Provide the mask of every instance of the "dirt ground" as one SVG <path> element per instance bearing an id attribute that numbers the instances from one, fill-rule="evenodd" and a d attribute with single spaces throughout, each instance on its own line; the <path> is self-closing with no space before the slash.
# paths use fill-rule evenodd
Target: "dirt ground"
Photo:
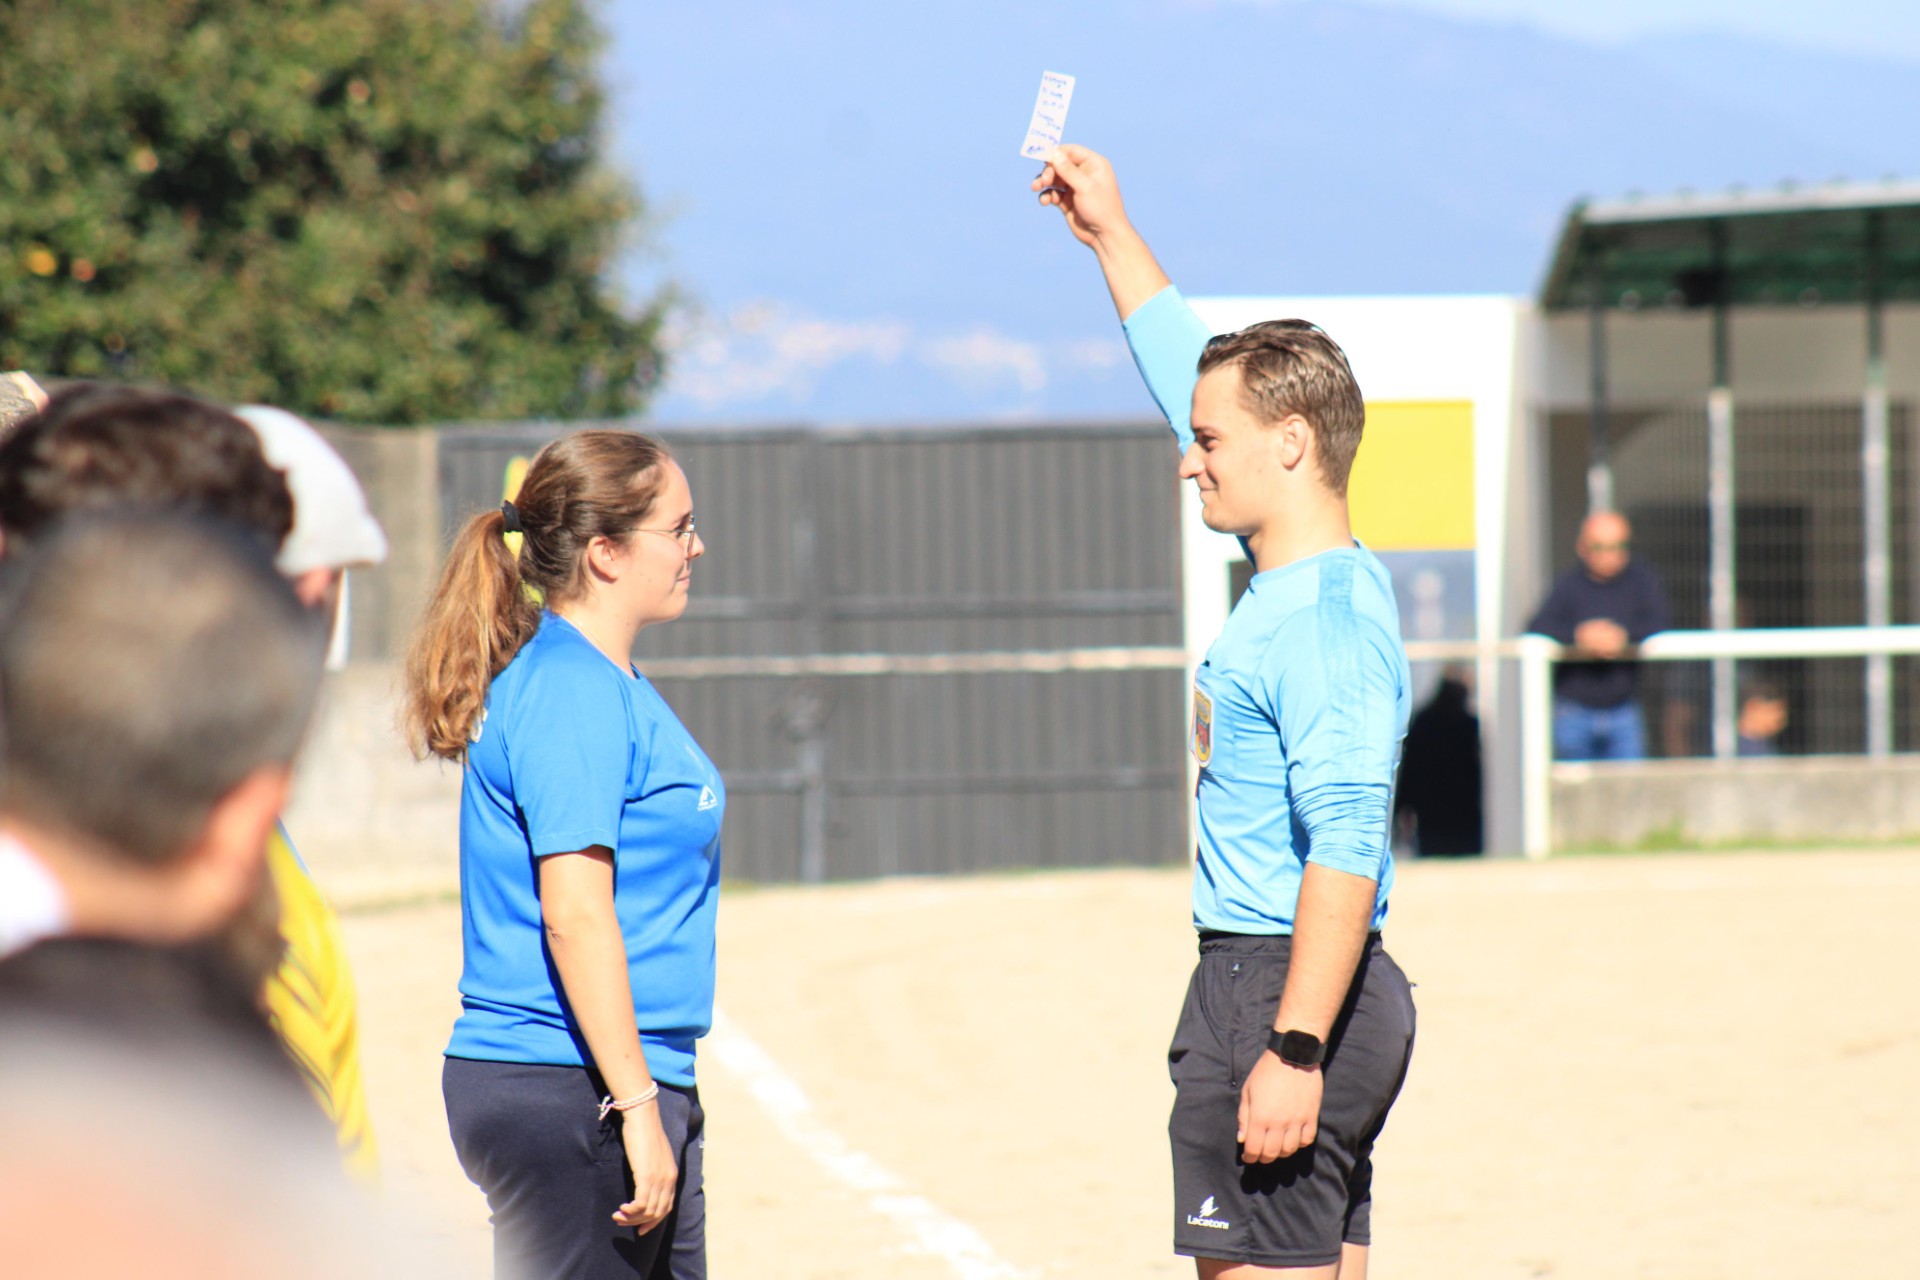
<path id="1" fill-rule="evenodd" d="M 1888 1278 L 1920 1276 L 1920 850 L 1403 864 L 1386 942 L 1418 985 L 1420 1032 L 1412 1073 L 1377 1153 L 1375 1280 Z M 1171 1256 L 1164 1049 L 1192 959 L 1184 871 L 1110 871 L 731 892 L 723 905 L 720 1001 L 728 1026 L 702 1053 L 713 1275 L 817 1279 L 1187 1276 L 1191 1265 Z M 350 912 L 346 923 L 362 990 L 367 1079 L 391 1192 L 439 1218 L 449 1248 L 486 1274 L 485 1206 L 451 1155 L 438 1093 L 439 1053 L 457 1006 L 458 912 L 447 903 Z"/>

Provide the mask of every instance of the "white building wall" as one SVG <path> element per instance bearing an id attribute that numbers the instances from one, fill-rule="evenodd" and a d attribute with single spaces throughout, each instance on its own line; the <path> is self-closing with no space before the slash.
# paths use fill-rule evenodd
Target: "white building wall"
<path id="1" fill-rule="evenodd" d="M 1838 306 L 1802 309 L 1778 308 L 1734 309 L 1729 326 L 1732 385 L 1737 397 L 1801 401 L 1858 398 L 1864 381 L 1866 344 L 1864 308 Z M 1606 322 L 1609 399 L 1622 404 L 1703 398 L 1712 378 L 1710 312 L 1651 309 L 1638 312 L 1608 312 Z M 1560 313 L 1543 319 L 1545 353 L 1539 386 L 1543 405 L 1555 410 L 1586 407 L 1590 400 L 1589 317 L 1582 313 Z M 1890 390 L 1895 398 L 1920 397 L 1920 306 L 1903 305 L 1886 308 L 1886 336 Z"/>
<path id="2" fill-rule="evenodd" d="M 1460 400 L 1472 402 L 1475 428 L 1475 515 L 1476 638 L 1487 643 L 1515 633 L 1531 610 L 1542 586 L 1544 543 L 1540 530 L 1545 494 L 1545 436 L 1532 406 L 1541 353 L 1535 310 L 1527 300 L 1496 296 L 1431 297 L 1272 297 L 1192 299 L 1195 310 L 1215 332 L 1229 332 L 1266 319 L 1301 317 L 1318 324 L 1342 345 L 1368 402 Z M 1487 812 L 1489 849 L 1508 853 L 1521 848 L 1517 692 L 1493 659 L 1479 663 L 1478 692 L 1489 790 Z M 1241 556 L 1237 540 L 1206 529 L 1192 486 L 1183 487 L 1183 540 L 1189 668 L 1197 666 L 1229 611 L 1228 571 Z"/>

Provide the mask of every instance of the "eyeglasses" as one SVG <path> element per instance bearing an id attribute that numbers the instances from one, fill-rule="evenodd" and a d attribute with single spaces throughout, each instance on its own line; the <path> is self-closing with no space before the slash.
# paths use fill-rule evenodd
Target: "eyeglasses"
<path id="1" fill-rule="evenodd" d="M 633 532 L 648 532 L 670 537 L 680 543 L 683 553 L 690 552 L 696 533 L 696 521 L 690 514 L 683 526 L 670 529 L 636 528 Z"/>
<path id="2" fill-rule="evenodd" d="M 1631 543 L 1627 540 L 1607 542 L 1590 542 L 1585 545 L 1588 552 L 1605 553 L 1626 551 L 1630 549 Z"/>

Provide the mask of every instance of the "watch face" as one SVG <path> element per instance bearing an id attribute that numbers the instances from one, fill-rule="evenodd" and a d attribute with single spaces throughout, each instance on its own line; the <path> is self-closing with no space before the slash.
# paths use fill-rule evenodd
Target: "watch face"
<path id="1" fill-rule="evenodd" d="M 1279 1055 L 1287 1063 L 1299 1065 L 1315 1065 L 1321 1061 L 1323 1049 L 1322 1042 L 1316 1037 L 1303 1031 L 1289 1031 L 1282 1034 Z"/>

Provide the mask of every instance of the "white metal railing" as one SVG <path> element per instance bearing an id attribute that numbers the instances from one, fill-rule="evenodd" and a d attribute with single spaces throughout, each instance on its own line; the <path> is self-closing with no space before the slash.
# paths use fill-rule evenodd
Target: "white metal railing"
<path id="1" fill-rule="evenodd" d="M 1920 654 L 1920 626 L 1888 626 L 1667 632 L 1651 637 L 1626 656 L 1644 661 L 1715 661 L 1716 756 L 1730 757 L 1735 710 L 1730 690 L 1732 662 L 1741 659 L 1861 657 L 1883 673 L 1893 656 Z M 1546 636 L 1527 635 L 1486 644 L 1471 642 L 1409 642 L 1406 647 L 1411 661 L 1466 662 L 1517 661 L 1519 669 L 1520 805 L 1524 853 L 1531 858 L 1545 857 L 1551 850 L 1553 739 L 1552 667 L 1558 661 L 1583 656 Z M 1868 680 L 1869 744 L 1874 755 L 1891 751 L 1890 680 Z"/>
<path id="2" fill-rule="evenodd" d="M 1131 647 L 917 654 L 885 654 L 879 653 L 660 659 L 642 662 L 642 670 L 650 679 L 705 679 L 727 677 L 848 677 L 899 675 L 1032 674 L 1103 671 L 1180 670 L 1188 664 L 1187 650 L 1176 646 L 1141 646 Z"/>
<path id="3" fill-rule="evenodd" d="M 866 654 L 665 659 L 644 663 L 643 670 L 656 679 L 736 677 L 842 677 L 892 675 L 951 675 L 1183 669 L 1195 656 L 1176 646 L 1141 646 L 1038 651 L 953 653 L 914 655 Z M 1488 643 L 1472 641 L 1409 641 L 1405 647 L 1412 662 L 1476 663 L 1484 685 L 1500 662 L 1515 662 L 1518 668 L 1519 807 L 1523 852 L 1534 859 L 1551 852 L 1553 747 L 1552 673 L 1555 662 L 1583 656 L 1545 636 L 1525 635 Z M 1660 633 L 1629 652 L 1628 658 L 1644 661 L 1712 661 L 1729 671 L 1738 659 L 1860 657 L 1885 668 L 1895 655 L 1920 654 L 1920 626 L 1890 626 L 1674 632 Z M 1731 756 L 1732 696 L 1721 697 L 1715 682 L 1716 754 Z M 1868 698 L 1890 704 L 1890 681 L 1868 681 Z M 1890 750 L 1890 731 L 1868 735 L 1875 755 Z M 1868 724 L 1890 720 L 1888 705 L 1868 706 Z"/>

